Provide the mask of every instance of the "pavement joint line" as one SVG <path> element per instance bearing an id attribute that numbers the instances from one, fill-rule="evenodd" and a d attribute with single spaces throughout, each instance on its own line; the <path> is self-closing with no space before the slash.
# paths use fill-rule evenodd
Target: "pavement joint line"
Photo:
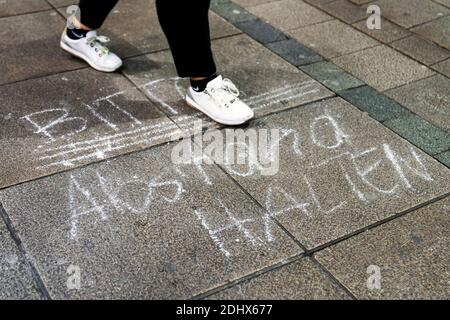
<path id="1" fill-rule="evenodd" d="M 302 253 L 291 257 L 272 265 L 261 268 L 261 269 L 229 282 L 225 284 L 198 294 L 190 298 L 189 300 L 202 300 L 208 297 L 233 287 L 247 281 L 251 280 L 260 276 L 279 269 L 294 263 L 303 259 L 308 258 L 304 253 Z"/>
<path id="2" fill-rule="evenodd" d="M 137 150 L 127 152 L 120 154 L 115 155 L 108 158 L 96 160 L 82 165 L 76 165 L 72 167 L 67 169 L 63 169 L 59 171 L 48 174 L 34 178 L 22 181 L 6 186 L 0 188 L 0 192 L 7 189 L 20 186 L 29 183 L 42 180 L 48 178 L 61 174 L 70 172 L 81 169 L 86 168 L 92 165 L 97 165 L 103 162 L 112 161 L 124 157 L 129 156 L 135 153 L 148 151 L 154 148 L 157 148 L 169 143 L 175 143 L 179 140 L 174 140 L 172 141 L 163 141 L 154 145 Z"/>
<path id="3" fill-rule="evenodd" d="M 67 70 L 59 71 L 46 74 L 28 77 L 28 78 L 0 84 L 0 88 L 5 86 L 17 84 L 31 80 L 36 80 L 67 73 L 72 72 L 79 71 L 87 69 L 93 69 L 87 65 Z M 141 57 L 145 57 L 145 56 L 159 53 L 167 51 L 170 51 L 170 48 L 164 48 L 162 49 L 158 49 L 147 52 L 142 52 L 135 54 L 130 55 L 123 59 L 121 59 L 125 62 L 129 60 Z M 236 37 L 244 34 L 244 32 L 239 29 L 240 32 L 236 34 L 226 35 L 212 39 L 213 40 L 220 40 L 233 37 Z M 111 74 L 122 74 L 123 66 L 120 70 Z M 73 57 L 68 57 L 78 60 L 80 59 Z"/>
<path id="4" fill-rule="evenodd" d="M 369 225 L 363 228 L 361 228 L 339 238 L 333 240 L 309 250 L 305 253 L 307 256 L 311 256 L 318 252 L 347 240 L 351 238 L 359 235 L 381 226 L 392 221 L 405 216 L 411 213 L 428 206 L 438 202 L 450 196 L 450 191 L 444 194 L 431 199 L 392 215 L 386 218 Z"/>
<path id="5" fill-rule="evenodd" d="M 416 35 L 419 35 L 410 29 L 422 26 L 424 25 L 449 16 L 450 12 L 441 16 L 435 18 L 431 20 L 420 23 L 411 27 L 407 28 L 388 18 L 382 15 L 382 18 L 388 21 L 396 26 L 411 32 Z M 346 22 L 340 18 L 332 15 L 336 19 L 344 23 L 361 32 L 363 31 L 357 29 L 352 25 L 364 20 L 364 19 L 351 23 Z M 313 2 L 308 2 L 308 4 L 328 14 L 330 14 L 329 13 L 323 10 L 320 6 Z M 362 8 L 362 7 L 366 7 L 371 4 L 372 4 L 372 1 L 365 4 L 356 5 Z M 437 4 L 443 6 L 442 4 L 438 3 L 434 2 L 436 1 L 430 0 Z M 448 7 L 444 6 L 446 8 L 450 9 L 450 7 Z M 432 41 L 434 44 L 435 42 L 431 40 L 428 41 Z M 436 43 L 438 46 L 440 45 Z M 407 35 L 405 38 L 408 37 Z M 394 42 L 397 41 L 396 39 Z M 229 0 L 232 1 L 234 0 Z"/>
<path id="6" fill-rule="evenodd" d="M 410 28 L 406 28 L 391 20 L 387 18 L 382 16 L 383 18 L 391 23 L 397 27 L 411 32 L 412 33 L 389 43 L 385 43 L 377 39 L 371 35 L 363 31 L 356 28 L 353 24 L 363 21 L 364 19 L 355 22 L 350 24 L 337 17 L 334 18 L 344 23 L 349 26 L 353 29 L 364 34 L 369 37 L 373 39 L 403 55 L 429 68 L 432 66 L 425 65 L 421 62 L 413 57 L 407 55 L 398 49 L 392 46 L 392 43 L 401 40 L 403 40 L 414 35 L 428 41 L 445 50 L 450 52 L 450 50 L 444 47 L 430 39 L 425 38 L 410 29 L 418 27 L 442 18 L 449 17 L 450 13 L 445 15 L 441 16 L 429 21 L 416 25 Z M 326 13 L 328 13 L 322 9 L 314 3 L 307 3 L 312 6 Z M 352 54 L 360 52 L 374 47 L 368 47 L 361 50 L 356 51 L 352 53 L 347 53 Z M 434 69 L 432 70 L 443 75 L 447 77 L 446 75 Z M 371 3 L 361 4 L 360 7 L 366 6 Z M 333 57 L 333 59 L 337 58 L 342 56 Z M 446 60 L 446 59 L 439 61 L 442 62 Z M 343 56 L 347 55 L 346 53 Z"/>
<path id="7" fill-rule="evenodd" d="M 393 132 L 398 136 L 407 141 L 437 160 L 433 155 L 426 151 L 422 148 L 418 146 L 408 139 L 399 135 L 398 133 L 384 125 L 384 123 L 377 120 L 371 117 L 379 123 Z M 423 121 L 431 128 L 441 131 L 443 131 L 443 129 L 434 125 L 425 119 L 415 114 L 418 117 Z M 240 11 L 245 12 L 246 15 L 251 15 L 258 19 L 260 19 L 255 16 L 245 9 L 233 3 L 234 1 L 230 0 L 222 3 L 227 3 L 232 2 L 235 7 L 239 8 Z M 287 58 L 286 55 L 279 54 L 266 45 L 265 46 L 267 49 L 276 54 L 292 65 Z M 376 91 L 381 95 L 384 95 L 388 99 L 393 100 L 387 96 L 384 92 L 380 92 L 380 91 L 367 84 L 366 85 L 370 88 Z M 307 46 L 299 41 L 285 34 L 288 40 L 292 40 L 297 42 L 303 46 Z M 332 64 L 341 69 L 343 69 L 338 66 L 331 60 L 324 57 L 323 61 L 328 62 Z M 238 24 L 223 17 L 225 19 L 235 26 L 239 28 Z M 343 70 L 355 78 L 363 83 L 365 83 L 364 81 L 354 76 L 350 73 L 345 70 Z M 405 109 L 406 111 L 411 112 L 408 108 L 403 105 L 398 103 L 401 107 Z M 340 91 L 335 90 L 328 88 L 333 92 L 338 95 Z M 317 51 L 312 48 L 309 49 L 313 52 L 320 55 Z M 320 83 L 323 83 L 316 78 L 309 76 Z M 354 29 L 358 30 L 350 24 L 345 23 Z M 374 47 L 380 46 L 386 44 L 380 43 Z M 275 29 L 282 33 L 284 32 L 272 26 Z M 215 12 L 219 15 L 221 15 L 220 12 Z M 400 52 L 398 52 L 404 56 L 407 56 Z M 320 7 L 316 7 L 318 8 L 323 11 Z M 361 50 L 362 51 L 368 49 L 368 48 Z M 253 38 L 249 33 L 248 35 Z M 362 32 L 359 29 L 358 32 Z M 214 5 L 212 8 L 214 9 Z M 246 33 L 245 31 L 244 29 L 244 33 Z M 342 21 L 341 19 L 338 20 Z M 257 41 L 259 40 L 254 39 Z M 419 64 L 423 65 L 422 63 Z M 347 99 L 344 100 L 348 101 Z M 419 79 L 422 80 L 424 79 Z"/>
<path id="8" fill-rule="evenodd" d="M 123 157 L 139 152 L 144 152 L 151 149 L 160 147 L 168 143 L 175 143 L 179 140 L 172 140 L 170 141 L 163 141 L 154 145 L 137 150 L 132 150 L 128 152 L 109 157 L 110 158 L 96 160 L 82 165 L 74 166 L 70 168 L 59 170 L 55 172 L 34 178 L 22 181 L 15 183 L 2 187 L 0 187 L 0 191 L 19 186 L 24 184 L 42 180 L 59 174 L 71 172 L 75 170 L 81 169 L 107 161 L 111 161 Z M 255 119 L 263 119 L 266 117 L 277 114 L 287 111 L 307 106 L 307 105 L 331 99 L 336 98 L 336 95 L 327 97 L 312 101 L 308 102 L 302 103 L 298 105 L 279 110 L 265 114 Z M 183 127 L 166 114 L 164 113 L 165 116 L 181 130 L 184 132 L 189 132 Z M 140 90 L 129 78 L 123 75 L 134 87 Z M 191 138 L 196 135 L 195 133 L 184 136 L 186 138 Z M 209 128 L 202 128 L 203 133 Z M 219 129 L 227 128 L 225 126 L 221 126 Z M 152 103 L 147 96 L 144 97 Z M 160 110 L 159 106 L 157 110 Z"/>
<path id="9" fill-rule="evenodd" d="M 0 17 L 0 21 L 3 19 L 9 18 L 20 17 L 21 16 L 34 14 L 39 13 L 55 11 L 55 9 L 52 5 L 51 7 L 44 9 L 31 11 L 19 13 L 14 14 L 10 15 L 2 16 Z"/>
<path id="10" fill-rule="evenodd" d="M 264 214 L 268 215 L 272 221 L 274 221 L 277 226 L 279 226 L 282 231 L 289 237 L 305 252 L 302 253 L 313 258 L 313 256 L 308 254 L 308 249 L 303 245 L 301 241 L 296 238 L 292 233 L 287 230 L 285 226 L 262 205 L 237 181 L 221 166 L 216 164 L 238 187 L 248 196 L 251 200 L 253 202 L 262 210 Z M 356 299 L 353 294 L 351 294 L 349 290 L 341 283 L 334 277 L 331 279 L 340 287 L 352 297 Z M 318 264 L 323 268 L 321 269 L 325 269 L 320 263 Z M 326 270 L 329 275 L 332 274 L 327 270 Z"/>
<path id="11" fill-rule="evenodd" d="M 436 4 L 440 5 L 446 8 L 450 9 L 450 5 L 447 5 L 443 3 L 440 3 L 435 0 L 430 0 Z"/>
<path id="12" fill-rule="evenodd" d="M 331 278 L 334 283 L 338 286 L 346 293 L 350 296 L 352 300 L 359 300 L 353 292 L 342 283 L 323 265 L 313 256 L 315 255 L 310 255 L 309 257 L 313 263 L 314 263 L 330 278 Z"/>
<path id="13" fill-rule="evenodd" d="M 32 262 L 28 257 L 28 255 L 19 236 L 12 223 L 6 211 L 1 202 L 0 203 L 0 213 L 1 219 L 5 224 L 8 231 L 20 254 L 27 265 L 29 267 L 32 278 L 37 290 L 41 296 L 45 300 L 52 300 L 48 290 L 39 272 Z"/>

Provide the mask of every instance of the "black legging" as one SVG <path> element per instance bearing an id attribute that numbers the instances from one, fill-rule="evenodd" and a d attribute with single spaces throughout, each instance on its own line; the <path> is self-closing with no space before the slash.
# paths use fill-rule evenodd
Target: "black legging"
<path id="1" fill-rule="evenodd" d="M 216 69 L 211 48 L 210 32 L 208 15 L 210 4 L 210 0 L 156 0 L 156 6 L 159 19 L 162 28 L 168 40 L 174 59 L 177 70 L 180 77 L 207 77 L 215 73 Z M 96 29 L 100 28 L 113 7 L 117 4 L 118 0 L 80 0 L 81 23 L 92 29 Z"/>

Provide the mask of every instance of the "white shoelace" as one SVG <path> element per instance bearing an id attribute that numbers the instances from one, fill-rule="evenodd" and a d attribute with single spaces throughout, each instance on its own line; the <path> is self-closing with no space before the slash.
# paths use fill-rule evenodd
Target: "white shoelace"
<path id="1" fill-rule="evenodd" d="M 97 52 L 98 52 L 100 57 L 102 57 L 109 54 L 109 50 L 105 45 L 105 44 L 110 42 L 110 38 L 103 36 L 94 36 L 87 39 L 87 44 L 91 46 Z"/>
<path id="2" fill-rule="evenodd" d="M 236 101 L 240 94 L 239 90 L 237 88 L 231 80 L 224 78 L 223 81 L 223 86 L 219 88 L 206 89 L 205 92 L 207 94 L 215 101 L 221 106 L 225 106 L 227 108 Z"/>

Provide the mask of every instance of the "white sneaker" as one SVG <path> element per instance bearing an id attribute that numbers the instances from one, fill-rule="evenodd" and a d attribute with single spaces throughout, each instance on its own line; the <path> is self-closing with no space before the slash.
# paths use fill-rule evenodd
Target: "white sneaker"
<path id="1" fill-rule="evenodd" d="M 106 37 L 102 36 L 98 36 L 96 31 L 89 31 L 85 37 L 75 41 L 67 36 L 67 28 L 62 35 L 60 44 L 62 49 L 84 60 L 93 68 L 99 71 L 106 72 L 113 72 L 122 66 L 122 61 L 118 56 L 111 52 L 109 50 L 105 45 L 110 40 Z"/>
<path id="2" fill-rule="evenodd" d="M 234 126 L 242 124 L 248 121 L 254 117 L 254 113 L 252 109 L 238 98 L 239 92 L 235 85 L 228 79 L 223 79 L 222 76 L 218 76 L 217 78 L 208 83 L 207 88 L 202 92 L 197 92 L 192 89 L 192 87 L 189 88 L 186 97 L 186 102 L 191 106 L 202 112 L 215 121 L 221 124 Z"/>

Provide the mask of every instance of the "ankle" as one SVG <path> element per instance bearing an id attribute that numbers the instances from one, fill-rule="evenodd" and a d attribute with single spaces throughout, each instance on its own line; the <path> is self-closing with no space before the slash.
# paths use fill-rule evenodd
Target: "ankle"
<path id="1" fill-rule="evenodd" d="M 218 75 L 216 73 L 209 77 L 192 77 L 190 81 L 191 81 L 191 86 L 194 91 L 199 92 L 203 92 L 206 88 L 209 82 L 217 78 Z"/>

